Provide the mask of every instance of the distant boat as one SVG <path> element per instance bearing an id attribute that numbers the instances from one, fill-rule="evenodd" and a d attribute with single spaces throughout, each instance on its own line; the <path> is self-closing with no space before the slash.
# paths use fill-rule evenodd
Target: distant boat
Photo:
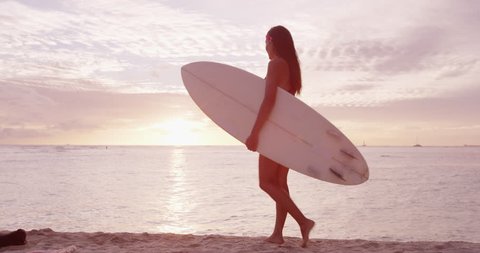
<path id="1" fill-rule="evenodd" d="M 418 143 L 418 136 L 416 139 L 416 144 L 412 146 L 415 147 L 424 147 Z"/>

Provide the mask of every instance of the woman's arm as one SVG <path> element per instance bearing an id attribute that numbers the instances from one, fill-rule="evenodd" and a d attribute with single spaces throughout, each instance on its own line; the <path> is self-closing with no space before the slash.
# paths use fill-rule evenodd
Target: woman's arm
<path id="1" fill-rule="evenodd" d="M 276 99 L 277 87 L 280 80 L 280 70 L 282 62 L 277 60 L 273 60 L 269 62 L 266 79 L 266 84 L 264 98 L 260 107 L 255 123 L 253 127 L 250 135 L 247 139 L 246 143 L 248 150 L 256 151 L 258 144 L 258 140 L 259 134 L 264 125 L 268 118 L 275 104 Z"/>

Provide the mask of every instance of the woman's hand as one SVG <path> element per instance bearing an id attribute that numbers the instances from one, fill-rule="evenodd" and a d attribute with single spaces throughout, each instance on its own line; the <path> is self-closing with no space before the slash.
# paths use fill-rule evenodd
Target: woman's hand
<path id="1" fill-rule="evenodd" d="M 258 134 L 252 133 L 247 139 L 245 145 L 246 143 L 247 148 L 251 151 L 256 151 L 258 146 L 258 141 L 259 137 Z"/>

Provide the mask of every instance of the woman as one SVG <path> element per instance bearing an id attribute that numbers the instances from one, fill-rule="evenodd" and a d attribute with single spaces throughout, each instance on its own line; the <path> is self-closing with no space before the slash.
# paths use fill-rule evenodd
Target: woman
<path id="1" fill-rule="evenodd" d="M 256 151 L 258 143 L 259 133 L 267 120 L 275 104 L 277 86 L 294 95 L 300 93 L 301 87 L 301 75 L 300 68 L 292 37 L 289 31 L 284 26 L 277 26 L 270 29 L 266 36 L 266 50 L 270 59 L 266 79 L 266 88 L 264 98 L 251 133 L 246 142 L 247 148 L 252 151 Z M 300 227 L 302 238 L 302 247 L 306 247 L 309 239 L 309 234 L 315 223 L 311 220 L 305 217 L 290 197 L 287 182 L 287 177 L 289 169 L 271 160 L 264 156 L 260 155 L 259 160 L 259 176 L 260 186 L 276 203 L 276 220 L 274 230 L 272 234 L 266 241 L 279 244 L 284 243 L 283 234 L 283 229 L 287 214 L 288 213 L 296 220 Z"/>

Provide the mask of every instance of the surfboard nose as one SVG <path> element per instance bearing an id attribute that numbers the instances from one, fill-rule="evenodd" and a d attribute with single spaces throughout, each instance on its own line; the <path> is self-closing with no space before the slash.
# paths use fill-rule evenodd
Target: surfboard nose
<path id="1" fill-rule="evenodd" d="M 196 67 L 199 63 L 200 62 L 194 62 L 186 64 L 181 67 L 181 71 L 182 77 L 187 73 L 191 73 L 195 71 Z"/>

